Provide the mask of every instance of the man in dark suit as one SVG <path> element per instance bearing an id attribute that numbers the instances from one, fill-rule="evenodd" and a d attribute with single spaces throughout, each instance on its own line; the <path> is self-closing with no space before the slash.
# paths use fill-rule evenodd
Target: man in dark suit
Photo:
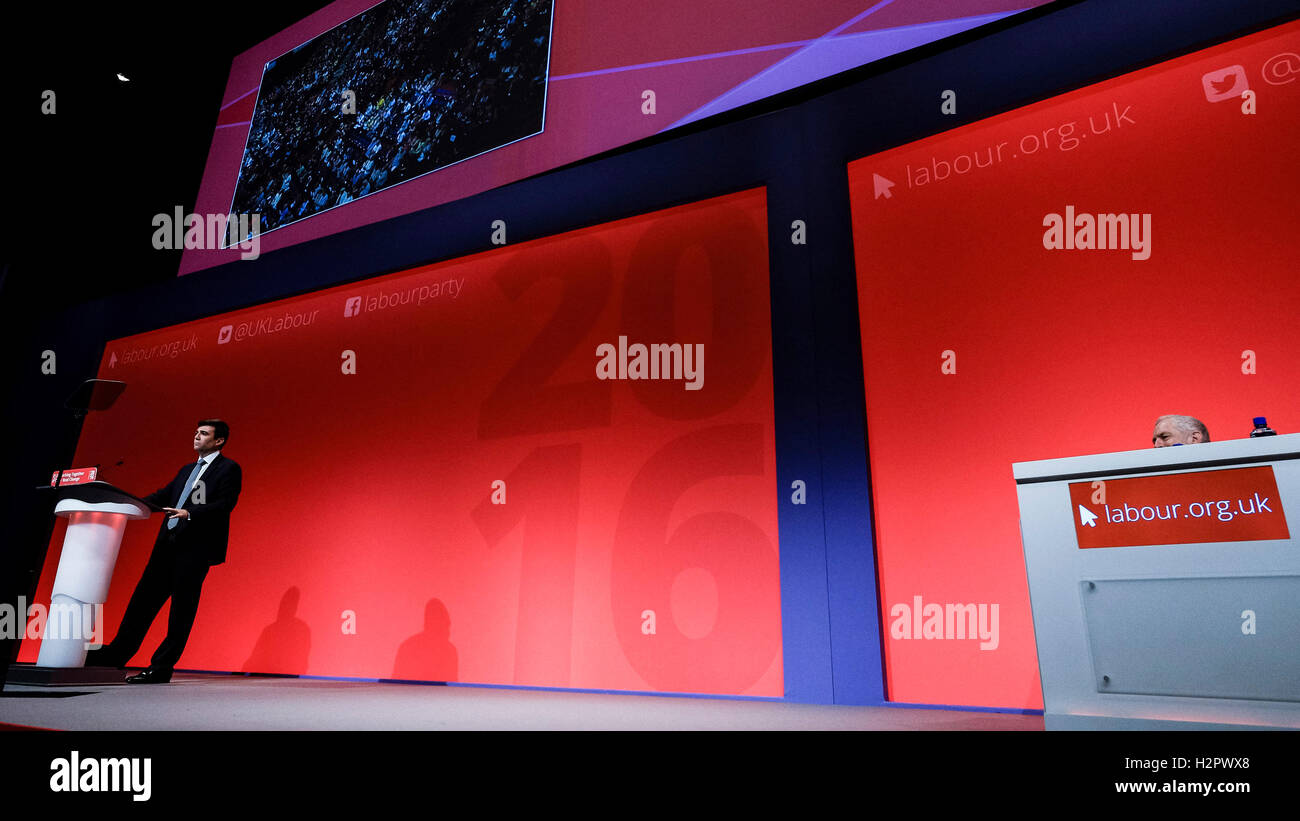
<path id="1" fill-rule="evenodd" d="M 202 584 L 211 566 L 225 562 L 231 512 L 241 491 L 242 475 L 240 466 L 221 452 L 229 436 L 229 425 L 220 419 L 205 419 L 198 422 L 193 445 L 199 461 L 185 465 L 169 484 L 143 498 L 167 511 L 145 570 L 131 598 L 113 643 L 87 655 L 87 665 L 123 667 L 140 647 L 152 623 L 169 596 L 171 600 L 166 639 L 157 648 L 146 671 L 127 677 L 127 683 L 168 683 L 186 644 L 196 615 Z"/>

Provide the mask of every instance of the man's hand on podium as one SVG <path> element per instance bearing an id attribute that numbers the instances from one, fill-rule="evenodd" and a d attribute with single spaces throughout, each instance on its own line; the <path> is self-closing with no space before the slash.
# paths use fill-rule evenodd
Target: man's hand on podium
<path id="1" fill-rule="evenodd" d="M 168 519 L 174 518 L 187 519 L 189 518 L 189 511 L 184 509 L 180 509 L 168 507 L 164 507 L 163 510 L 169 513 Z"/>

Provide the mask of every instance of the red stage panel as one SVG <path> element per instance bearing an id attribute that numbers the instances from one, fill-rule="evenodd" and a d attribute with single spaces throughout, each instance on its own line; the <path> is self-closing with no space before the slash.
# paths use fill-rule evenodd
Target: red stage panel
<path id="1" fill-rule="evenodd" d="M 101 478 L 142 494 L 162 484 L 186 461 L 194 421 L 216 414 L 232 425 L 227 454 L 243 466 L 244 490 L 233 517 L 229 561 L 211 572 L 182 668 L 763 696 L 783 694 L 765 190 L 756 189 L 218 316 L 109 343 L 99 374 L 130 383 L 113 410 L 88 417 L 75 464 L 105 466 Z M 107 609 L 111 636 L 154 540 L 158 520 L 129 527 Z M 59 527 L 39 593 L 47 597 L 63 531 Z M 164 631 L 161 618 L 134 662 L 145 664 Z"/>
<path id="2" fill-rule="evenodd" d="M 1296 123 L 1300 121 L 1300 24 L 1292 23 L 852 163 L 850 167 L 873 492 L 890 698 L 901 701 L 1033 708 L 1042 707 L 1011 470 L 1012 462 L 1148 447 L 1157 415 L 1182 412 L 1205 420 L 1214 439 L 1245 437 L 1260 414 L 1282 433 L 1300 430 L 1294 399 L 1300 366 L 1293 354 L 1300 285 L 1295 276 Z M 914 637 L 912 610 L 933 605 L 981 605 L 1000 634 L 996 646 L 942 629 Z"/>

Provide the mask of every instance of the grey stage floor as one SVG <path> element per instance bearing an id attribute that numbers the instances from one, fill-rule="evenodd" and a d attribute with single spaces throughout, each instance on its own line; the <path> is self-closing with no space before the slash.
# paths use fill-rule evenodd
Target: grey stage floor
<path id="1" fill-rule="evenodd" d="M 613 730 L 816 731 L 839 730 L 1044 730 L 1042 715 L 892 707 L 823 706 L 774 702 L 325 680 L 193 674 L 178 674 L 169 685 L 42 688 L 7 684 L 0 700 L 0 723 L 64 730 Z"/>

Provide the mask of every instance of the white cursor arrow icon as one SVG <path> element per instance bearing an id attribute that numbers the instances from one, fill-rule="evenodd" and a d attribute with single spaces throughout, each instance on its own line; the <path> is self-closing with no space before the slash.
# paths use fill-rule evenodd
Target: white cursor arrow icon
<path id="1" fill-rule="evenodd" d="M 1078 508 L 1081 524 L 1082 525 L 1096 528 L 1096 522 L 1098 516 L 1080 504 Z"/>
<path id="2" fill-rule="evenodd" d="M 874 193 L 874 198 L 879 199 L 882 195 L 887 199 L 892 198 L 891 188 L 896 184 L 894 182 L 878 174 L 873 173 Z"/>

